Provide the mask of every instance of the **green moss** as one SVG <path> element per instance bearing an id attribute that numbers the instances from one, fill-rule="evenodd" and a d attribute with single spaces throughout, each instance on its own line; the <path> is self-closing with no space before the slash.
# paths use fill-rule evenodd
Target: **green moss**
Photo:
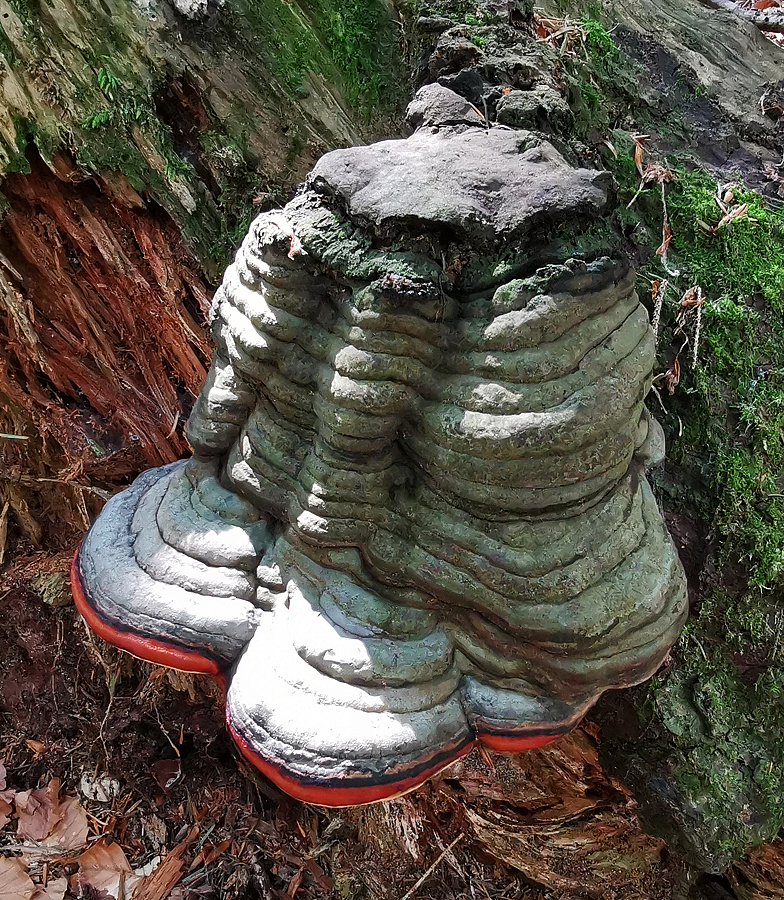
<path id="1" fill-rule="evenodd" d="M 349 102 L 354 106 L 368 109 L 377 107 L 381 102 L 393 107 L 399 101 L 399 81 L 395 85 L 392 61 L 397 55 L 397 40 L 387 7 L 377 0 L 345 0 L 333 3 L 328 0 L 316 0 L 317 11 L 333 61 L 339 68 L 345 80 Z"/>
<path id="2" fill-rule="evenodd" d="M 746 204 L 746 214 L 718 227 L 725 214 L 716 200 L 717 181 L 677 156 L 657 163 L 670 166 L 675 178 L 664 190 L 672 235 L 667 271 L 654 251 L 662 237 L 662 188 L 656 183 L 639 195 L 630 210 L 625 209 L 640 184 L 629 137 L 618 132 L 611 138 L 620 155 L 610 161 L 619 184 L 620 207 L 615 220 L 652 254 L 641 273 L 640 285 L 667 279 L 671 287 L 660 319 L 658 372 L 663 373 L 678 355 L 682 377 L 672 396 L 658 382 L 665 410 L 651 399 L 668 435 L 667 477 L 655 480 L 665 504 L 703 519 L 715 540 L 714 583 L 732 572 L 732 593 L 713 591 L 689 623 L 668 670 L 644 689 L 645 740 L 640 746 L 625 749 L 625 773 L 648 799 L 647 821 L 703 867 L 718 871 L 750 846 L 773 837 L 784 824 L 784 673 L 779 660 L 782 640 L 781 592 L 784 588 L 784 320 L 784 212 L 768 208 L 760 196 L 739 186 L 733 187 L 735 205 Z M 703 288 L 705 299 L 696 367 L 691 364 L 697 309 L 683 310 L 679 300 L 695 284 Z"/>
<path id="3" fill-rule="evenodd" d="M 575 53 L 561 56 L 557 63 L 566 92 L 566 96 L 575 118 L 576 130 L 580 137 L 585 137 L 597 129 L 605 133 L 626 120 L 641 105 L 638 96 L 641 67 L 614 43 L 610 32 L 595 18 L 588 16 L 577 23 L 583 38 L 575 44 Z"/>
<path id="4" fill-rule="evenodd" d="M 369 112 L 381 103 L 393 107 L 400 101 L 401 74 L 398 70 L 399 51 L 395 27 L 386 4 L 379 0 L 304 0 L 288 3 L 283 0 L 236 0 L 241 11 L 253 23 L 255 34 L 265 37 L 260 51 L 269 57 L 271 67 L 291 96 L 298 96 L 303 89 L 306 76 L 310 73 L 324 75 L 331 83 L 342 82 L 348 102 L 355 107 Z"/>
<path id="5" fill-rule="evenodd" d="M 784 212 L 768 208 L 760 196 L 735 185 L 733 203 L 745 205 L 747 213 L 717 228 L 725 214 L 716 201 L 717 182 L 701 170 L 689 170 L 682 159 L 673 165 L 674 181 L 666 188 L 666 204 L 672 236 L 668 257 L 671 275 L 655 254 L 642 272 L 642 284 L 666 279 L 671 287 L 661 317 L 659 372 L 664 372 L 677 354 L 681 367 L 681 381 L 666 406 L 663 423 L 668 434 L 668 458 L 681 469 L 680 483 L 691 484 L 690 507 L 706 519 L 721 541 L 721 562 L 742 561 L 752 586 L 776 587 L 784 578 L 784 365 Z M 661 241 L 663 210 L 660 185 L 655 184 L 638 196 L 631 211 L 623 209 L 636 193 L 639 180 L 630 145 L 620 133 L 612 136 L 621 153 L 611 163 L 619 184 L 620 223 L 651 250 Z M 696 368 L 691 365 L 696 326 L 696 310 L 684 313 L 677 302 L 691 286 L 701 286 L 705 296 Z"/>
<path id="6" fill-rule="evenodd" d="M 582 21 L 587 54 L 565 65 L 571 82 L 570 103 L 584 135 L 596 130 L 613 145 L 604 149 L 593 139 L 618 184 L 619 204 L 607 223 L 618 235 L 616 242 L 642 261 L 637 289 L 649 304 L 653 280 L 670 283 L 659 329 L 657 376 L 666 373 L 677 355 L 682 374 L 671 396 L 660 376 L 649 404 L 667 432 L 668 450 L 664 471 L 650 473 L 661 501 L 672 513 L 702 521 L 710 551 L 703 579 L 713 584 L 661 674 L 638 692 L 641 727 L 638 741 L 625 741 L 608 732 L 604 738 L 608 763 L 636 789 L 647 827 L 665 836 L 672 847 L 706 870 L 721 871 L 750 846 L 774 837 L 784 825 L 784 605 L 784 246 L 784 213 L 741 185 L 733 186 L 732 208 L 745 204 L 745 214 L 718 227 L 725 214 L 715 198 L 718 183 L 685 155 L 645 152 L 643 160 L 671 168 L 675 180 L 665 185 L 666 213 L 672 233 L 666 265 L 655 252 L 662 240 L 664 213 L 661 184 L 653 183 L 640 192 L 631 132 L 651 134 L 645 148 L 660 145 L 662 133 L 669 147 L 687 144 L 677 125 L 649 99 L 643 102 L 628 75 L 634 71 L 595 14 Z M 691 365 L 698 309 L 679 306 L 686 291 L 697 284 L 705 292 L 697 362 Z M 676 90 L 694 95 L 687 73 Z"/>
<path id="7" fill-rule="evenodd" d="M 43 46 L 40 22 L 40 5 L 38 0 L 9 0 L 9 6 L 21 22 L 25 39 L 35 49 L 40 50 Z"/>
<path id="8" fill-rule="evenodd" d="M 0 24 L 0 55 L 7 64 L 12 65 L 18 64 L 19 60 L 18 53 L 11 42 Z"/>
<path id="9" fill-rule="evenodd" d="M 712 871 L 720 871 L 749 846 L 774 837 L 784 822 L 784 670 L 761 649 L 755 638 L 771 634 L 765 613 L 748 605 L 741 612 L 734 601 L 722 595 L 704 604 L 698 619 L 691 621 L 675 654 L 674 664 L 646 688 L 643 712 L 647 751 L 644 760 L 636 764 L 636 780 L 648 779 L 649 805 L 655 807 L 659 796 L 661 808 L 648 813 L 654 829 L 661 827 L 661 818 L 681 815 L 680 849 Z M 726 630 L 733 630 L 741 639 L 735 650 L 738 659 L 764 659 L 767 665 L 760 675 L 743 680 L 734 661 L 727 657 Z"/>
<path id="10" fill-rule="evenodd" d="M 681 286 L 701 285 L 706 293 L 698 367 L 685 373 L 684 386 L 696 425 L 671 441 L 671 452 L 679 459 L 699 459 L 708 494 L 713 499 L 712 522 L 729 556 L 731 551 L 745 562 L 753 585 L 775 586 L 784 576 L 784 440 L 784 317 L 781 310 L 784 291 L 784 212 L 768 209 L 757 194 L 735 187 L 735 202 L 746 205 L 747 213 L 710 234 L 700 222 L 715 228 L 725 215 L 714 198 L 718 186 L 706 173 L 681 170 L 666 199 L 673 233 L 671 263 L 682 270 Z M 672 305 L 667 314 L 668 337 L 673 332 L 677 311 Z M 680 419 L 691 412 L 684 408 Z"/>

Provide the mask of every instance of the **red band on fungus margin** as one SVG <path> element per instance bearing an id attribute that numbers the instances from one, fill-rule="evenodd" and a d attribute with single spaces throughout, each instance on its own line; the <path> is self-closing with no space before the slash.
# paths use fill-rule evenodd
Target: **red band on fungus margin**
<path id="1" fill-rule="evenodd" d="M 77 551 L 71 564 L 71 585 L 76 607 L 90 628 L 104 640 L 120 648 L 145 661 L 187 672 L 206 674 L 216 676 L 221 675 L 221 668 L 217 662 L 195 651 L 182 648 L 149 638 L 138 636 L 110 625 L 94 610 L 86 596 L 79 572 Z"/>
<path id="2" fill-rule="evenodd" d="M 417 787 L 441 770 L 469 752 L 474 742 L 469 743 L 455 751 L 454 756 L 412 776 L 384 784 L 355 787 L 322 787 L 301 782 L 284 773 L 258 753 L 227 719 L 227 726 L 243 756 L 284 792 L 304 802 L 331 807 L 355 806 L 397 797 Z"/>
<path id="3" fill-rule="evenodd" d="M 566 732 L 554 734 L 542 734 L 516 737 L 512 735 L 508 736 L 486 733 L 478 733 L 477 741 L 494 750 L 501 752 L 521 752 L 542 747 L 563 736 Z"/>
<path id="4" fill-rule="evenodd" d="M 228 729 L 243 756 L 283 791 L 301 801 L 331 807 L 354 806 L 397 797 L 417 787 L 441 770 L 469 752 L 477 741 L 499 752 L 519 752 L 541 747 L 558 738 L 561 734 L 520 736 L 479 733 L 476 740 L 456 750 L 452 757 L 410 777 L 383 784 L 358 787 L 322 787 L 307 784 L 287 775 L 257 752 L 227 719 Z M 76 607 L 90 628 L 103 639 L 145 661 L 183 671 L 212 675 L 225 690 L 227 686 L 225 674 L 217 662 L 194 651 L 176 647 L 167 643 L 135 635 L 110 625 L 96 613 L 86 596 L 79 572 L 77 550 L 71 566 L 71 585 Z"/>

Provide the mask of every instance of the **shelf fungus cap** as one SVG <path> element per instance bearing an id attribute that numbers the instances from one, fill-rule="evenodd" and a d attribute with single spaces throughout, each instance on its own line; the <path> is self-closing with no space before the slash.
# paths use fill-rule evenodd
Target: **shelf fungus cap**
<path id="1" fill-rule="evenodd" d="M 211 315 L 215 358 L 186 428 L 194 457 L 147 473 L 105 506 L 74 560 L 73 587 L 79 609 L 99 635 L 145 660 L 216 676 L 225 684 L 227 725 L 241 752 L 286 792 L 306 801 L 337 807 L 382 800 L 410 790 L 479 743 L 513 752 L 541 746 L 572 729 L 603 691 L 648 679 L 665 658 L 687 615 L 685 576 L 644 472 L 663 458 L 663 435 L 644 406 L 655 359 L 655 342 L 628 263 L 599 246 L 586 251 L 569 237 L 600 218 L 612 200 L 609 174 L 571 166 L 552 144 L 527 132 L 485 126 L 475 108 L 433 85 L 419 93 L 408 114 L 417 129 L 411 137 L 329 153 L 318 162 L 302 191 L 281 211 L 263 214 L 254 222 L 214 298 Z"/>

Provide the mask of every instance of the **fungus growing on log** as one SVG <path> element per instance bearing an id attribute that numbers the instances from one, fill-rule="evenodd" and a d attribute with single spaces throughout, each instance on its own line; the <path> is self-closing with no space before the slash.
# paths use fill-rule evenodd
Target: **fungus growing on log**
<path id="1" fill-rule="evenodd" d="M 476 110 L 447 88 L 428 86 L 409 108 L 413 136 L 326 154 L 294 201 L 256 219 L 215 297 L 211 317 L 215 359 L 187 427 L 193 458 L 143 473 L 131 487 L 110 500 L 76 555 L 73 582 L 79 608 L 96 633 L 143 659 L 224 679 L 228 725 L 242 752 L 285 791 L 306 801 L 335 806 L 381 801 L 415 786 L 480 742 L 504 751 L 539 747 L 573 728 L 605 689 L 632 685 L 649 677 L 664 659 L 686 618 L 685 577 L 643 470 L 663 458 L 663 434 L 644 406 L 654 363 L 654 339 L 628 263 L 596 249 L 578 257 L 575 237 L 609 208 L 611 187 L 607 173 L 572 167 L 549 142 L 526 131 L 486 126 Z"/>

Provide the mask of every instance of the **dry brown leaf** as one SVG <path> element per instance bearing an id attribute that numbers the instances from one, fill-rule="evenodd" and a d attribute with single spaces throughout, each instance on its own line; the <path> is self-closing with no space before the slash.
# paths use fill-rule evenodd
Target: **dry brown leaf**
<path id="1" fill-rule="evenodd" d="M 699 286 L 692 286 L 683 295 L 679 303 L 680 308 L 685 309 L 704 304 L 704 296 Z"/>
<path id="2" fill-rule="evenodd" d="M 25 743 L 28 748 L 33 752 L 36 761 L 42 757 L 46 750 L 46 745 L 42 742 L 37 740 L 29 739 Z"/>
<path id="3" fill-rule="evenodd" d="M 81 849 L 87 842 L 89 829 L 87 815 L 80 801 L 75 797 L 68 797 L 59 805 L 58 812 L 59 819 L 45 839 L 44 844 L 66 850 L 74 850 Z"/>
<path id="4" fill-rule="evenodd" d="M 0 760 L 0 830 L 10 821 L 10 815 L 12 811 L 11 800 L 12 802 L 16 792 L 10 789 L 6 789 L 6 769 L 4 763 Z"/>
<path id="5" fill-rule="evenodd" d="M 643 149 L 641 144 L 635 141 L 634 160 L 636 168 L 640 176 L 643 177 L 644 172 L 642 163 L 643 159 Z"/>
<path id="6" fill-rule="evenodd" d="M 734 207 L 725 214 L 716 226 L 716 230 L 720 229 L 736 219 L 747 217 L 748 213 L 747 203 Z"/>
<path id="7" fill-rule="evenodd" d="M 641 176 L 643 184 L 650 184 L 654 183 L 658 184 L 669 183 L 674 180 L 674 176 L 671 170 L 660 165 L 654 162 L 649 162 Z"/>
<path id="8" fill-rule="evenodd" d="M 313 857 L 305 859 L 305 866 L 318 885 L 320 889 L 326 893 L 331 892 L 335 886 L 332 878 L 326 874 L 324 870 Z"/>
<path id="9" fill-rule="evenodd" d="M 178 781 L 181 774 L 181 766 L 179 758 L 168 758 L 160 760 L 151 766 L 151 773 L 162 790 L 167 790 Z"/>
<path id="10" fill-rule="evenodd" d="M 7 790 L 5 791 L 0 791 L 0 829 L 4 828 L 6 824 L 10 821 L 12 809 L 12 801 L 16 792 L 12 790 Z"/>
<path id="11" fill-rule="evenodd" d="M 17 836 L 23 840 L 28 840 L 40 842 L 48 835 L 58 820 L 58 811 L 59 779 L 54 778 L 43 788 L 32 791 L 19 792 L 15 795 L 14 802 L 18 817 Z"/>
<path id="12" fill-rule="evenodd" d="M 676 388 L 680 381 L 681 375 L 681 368 L 678 358 L 676 357 L 671 365 L 664 374 L 663 382 L 670 395 L 674 394 Z"/>
<path id="13" fill-rule="evenodd" d="M 0 566 L 4 562 L 7 540 L 8 520 L 8 514 L 10 506 L 10 502 L 6 500 L 0 513 Z"/>
<path id="14" fill-rule="evenodd" d="M 117 843 L 108 844 L 105 838 L 101 838 L 79 857 L 79 869 L 73 880 L 73 886 L 83 893 L 86 888 L 91 887 L 99 891 L 104 891 L 116 900 L 129 900 L 133 890 L 143 878 L 134 874 L 122 849 Z"/>
<path id="15" fill-rule="evenodd" d="M 31 900 L 35 892 L 36 888 L 29 876 L 22 860 L 16 857 L 0 857 L 0 896 L 5 900 Z"/>
<path id="16" fill-rule="evenodd" d="M 672 232 L 669 223 L 665 217 L 662 230 L 662 243 L 656 251 L 656 254 L 664 258 L 667 254 L 672 237 Z"/>
<path id="17" fill-rule="evenodd" d="M 65 894 L 68 886 L 67 878 L 63 877 L 49 880 L 46 887 L 38 887 L 32 899 L 33 900 L 63 900 Z"/>
<path id="18" fill-rule="evenodd" d="M 286 897 L 290 898 L 294 898 L 301 885 L 304 875 L 304 867 L 301 867 L 292 878 L 289 883 L 286 890 Z"/>

